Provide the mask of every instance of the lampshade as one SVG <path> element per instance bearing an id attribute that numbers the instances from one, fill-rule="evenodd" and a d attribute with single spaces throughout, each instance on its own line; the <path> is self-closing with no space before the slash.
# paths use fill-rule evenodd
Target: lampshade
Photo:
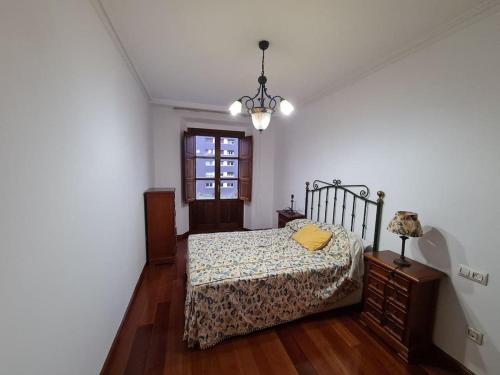
<path id="1" fill-rule="evenodd" d="M 270 122 L 271 118 L 271 115 L 273 111 L 267 108 L 257 107 L 256 107 L 249 110 L 252 120 L 252 122 L 255 128 L 260 131 L 265 130 L 268 126 Z"/>
<path id="2" fill-rule="evenodd" d="M 294 111 L 294 107 L 293 106 L 288 100 L 284 99 L 283 98 L 280 102 L 280 108 L 281 112 L 285 115 L 289 115 Z"/>
<path id="3" fill-rule="evenodd" d="M 393 233 L 397 234 L 401 236 L 412 237 L 422 237 L 422 230 L 421 225 L 418 219 L 418 215 L 416 213 L 404 211 L 397 211 L 394 217 L 388 225 L 387 230 Z"/>

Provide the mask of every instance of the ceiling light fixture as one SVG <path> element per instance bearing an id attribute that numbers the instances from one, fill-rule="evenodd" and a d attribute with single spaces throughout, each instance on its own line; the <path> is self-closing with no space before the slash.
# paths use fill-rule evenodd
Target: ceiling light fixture
<path id="1" fill-rule="evenodd" d="M 260 131 L 264 130 L 268 127 L 271 117 L 279 101 L 280 111 L 285 115 L 290 115 L 294 110 L 293 105 L 288 101 L 279 95 L 273 96 L 269 95 L 266 87 L 267 79 L 264 73 L 264 65 L 265 51 L 269 46 L 269 41 L 263 40 L 258 43 L 259 47 L 262 51 L 262 69 L 261 74 L 258 78 L 259 87 L 257 93 L 252 97 L 246 95 L 241 97 L 233 103 L 229 108 L 230 113 L 234 116 L 242 112 L 243 103 L 251 116 L 254 127 Z"/>

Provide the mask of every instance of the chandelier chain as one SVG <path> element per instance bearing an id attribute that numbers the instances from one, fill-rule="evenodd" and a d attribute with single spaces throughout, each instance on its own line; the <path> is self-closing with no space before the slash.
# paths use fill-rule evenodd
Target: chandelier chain
<path id="1" fill-rule="evenodd" d="M 262 50 L 262 67 L 261 76 L 262 76 L 266 75 L 264 73 L 264 64 L 265 54 L 265 50 Z"/>

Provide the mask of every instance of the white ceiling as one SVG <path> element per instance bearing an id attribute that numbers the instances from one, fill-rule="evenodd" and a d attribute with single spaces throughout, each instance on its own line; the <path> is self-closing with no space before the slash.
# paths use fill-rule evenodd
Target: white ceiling
<path id="1" fill-rule="evenodd" d="M 467 19 L 479 14 L 494 1 L 474 0 L 251 0 L 100 0 L 126 52 L 153 102 L 184 106 L 226 108 L 236 97 L 256 92 L 261 56 L 256 43 L 261 39 L 269 39 L 270 47 L 266 54 L 266 72 L 270 94 L 281 95 L 296 103 L 310 100 L 352 81 L 358 77 L 438 36 Z"/>

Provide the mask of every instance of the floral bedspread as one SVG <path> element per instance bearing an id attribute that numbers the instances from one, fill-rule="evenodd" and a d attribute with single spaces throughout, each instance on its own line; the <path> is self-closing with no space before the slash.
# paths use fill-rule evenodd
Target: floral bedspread
<path id="1" fill-rule="evenodd" d="M 342 227 L 316 223 L 320 227 L 333 232 L 332 239 L 324 249 L 313 252 L 308 251 L 291 238 L 292 234 L 310 220 L 301 219 L 289 222 L 285 228 L 255 231 L 191 235 L 188 240 L 187 272 L 188 276 L 185 309 L 185 322 L 184 337 L 189 347 L 199 346 L 203 350 L 229 337 L 246 333 L 296 319 L 317 311 L 323 306 L 336 302 L 361 286 L 362 268 L 362 245 L 360 240 Z"/>

